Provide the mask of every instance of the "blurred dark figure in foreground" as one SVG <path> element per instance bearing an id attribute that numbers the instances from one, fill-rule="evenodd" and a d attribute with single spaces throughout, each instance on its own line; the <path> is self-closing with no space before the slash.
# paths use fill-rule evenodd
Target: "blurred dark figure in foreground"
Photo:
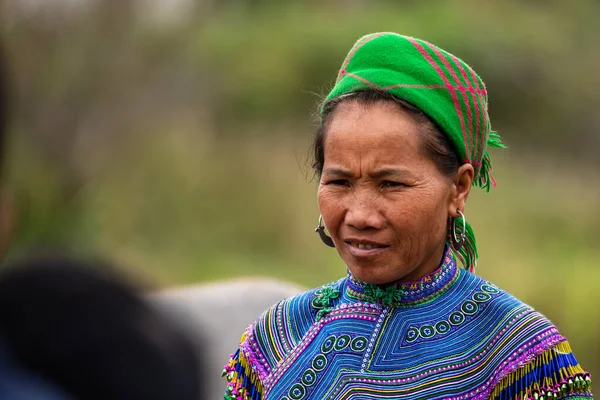
<path id="1" fill-rule="evenodd" d="M 110 273 L 106 266 L 95 266 L 62 259 L 33 259 L 15 264 L 0 272 L 0 332 L 5 352 L 18 368 L 34 373 L 57 386 L 68 396 L 48 398 L 103 399 L 199 399 L 199 366 L 192 346 L 186 337 L 143 299 L 132 285 Z M 0 395 L 3 386 L 0 377 Z"/>
<path id="2" fill-rule="evenodd" d="M 202 398 L 201 367 L 195 353 L 199 338 L 192 344 L 179 328 L 151 306 L 136 287 L 103 265 L 98 265 L 53 257 L 24 260 L 0 269 L 0 400 L 68 400 L 75 399 L 172 400 L 197 400 Z M 5 138 L 8 119 L 8 96 L 5 61 L 0 50 L 0 177 L 5 154 Z M 5 194 L 0 193 L 0 261 L 7 242 L 11 214 Z"/>

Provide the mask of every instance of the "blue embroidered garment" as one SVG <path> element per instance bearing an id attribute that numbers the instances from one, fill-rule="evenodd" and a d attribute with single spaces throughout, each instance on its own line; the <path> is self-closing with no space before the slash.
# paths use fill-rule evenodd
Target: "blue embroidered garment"
<path id="1" fill-rule="evenodd" d="M 494 285 L 458 267 L 451 253 L 448 249 L 440 268 L 418 282 L 379 286 L 362 283 L 351 276 L 280 302 L 267 311 L 243 333 L 241 346 L 225 367 L 224 374 L 229 382 L 224 399 L 254 400 L 349 399 L 453 399 L 592 399 L 590 377 L 578 364 L 567 341 L 545 317 Z"/>

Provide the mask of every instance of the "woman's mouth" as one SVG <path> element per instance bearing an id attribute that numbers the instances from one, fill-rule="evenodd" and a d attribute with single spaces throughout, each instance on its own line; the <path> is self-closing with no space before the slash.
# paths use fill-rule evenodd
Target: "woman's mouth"
<path id="1" fill-rule="evenodd" d="M 369 244 L 365 244 L 353 242 L 352 242 L 349 244 L 353 247 L 360 249 L 371 249 L 375 248 L 384 247 L 382 246 Z"/>
<path id="2" fill-rule="evenodd" d="M 344 241 L 348 247 L 349 251 L 353 256 L 358 257 L 369 257 L 380 253 L 384 251 L 390 247 L 390 246 L 383 244 L 371 242 L 350 240 Z"/>

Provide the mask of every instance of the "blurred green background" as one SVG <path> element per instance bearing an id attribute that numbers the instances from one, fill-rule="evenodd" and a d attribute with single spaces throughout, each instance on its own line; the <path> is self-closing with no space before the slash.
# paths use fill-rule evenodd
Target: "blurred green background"
<path id="1" fill-rule="evenodd" d="M 583 366 L 600 377 L 600 269 L 597 264 L 600 259 L 600 112 L 600 2 L 590 0 L 564 1 L 468 0 L 438 1 L 266 1 L 64 1 L 3 0 L 2 24 L 11 64 L 16 97 L 10 150 L 9 178 L 19 212 L 10 255 L 41 246 L 69 246 L 84 254 L 102 254 L 164 286 L 244 276 L 274 276 L 312 287 L 339 278 L 346 272 L 336 253 L 321 244 L 313 230 L 317 222 L 316 183 L 306 162 L 313 131 L 315 105 L 331 86 L 345 54 L 357 38 L 371 31 L 394 31 L 426 39 L 460 56 L 479 72 L 488 86 L 492 124 L 511 148 L 492 153 L 498 187 L 489 194 L 473 190 L 466 213 L 477 234 L 480 250 L 478 273 L 542 311 L 568 336 Z"/>

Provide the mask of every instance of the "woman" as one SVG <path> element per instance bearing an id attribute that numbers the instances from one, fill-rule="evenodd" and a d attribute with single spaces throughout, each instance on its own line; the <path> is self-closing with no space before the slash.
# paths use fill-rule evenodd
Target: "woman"
<path id="1" fill-rule="evenodd" d="M 567 341 L 546 318 L 499 288 L 473 274 L 477 253 L 474 234 L 463 213 L 472 184 L 488 190 L 494 183 L 487 146 L 503 147 L 498 135 L 491 131 L 487 108 L 487 94 L 483 82 L 467 64 L 447 52 L 424 41 L 392 33 L 374 33 L 361 38 L 350 51 L 339 72 L 336 84 L 325 100 L 321 110 L 322 123 L 314 143 L 314 168 L 320 177 L 318 199 L 321 215 L 317 231 L 324 243 L 335 248 L 348 268 L 348 277 L 276 304 L 245 331 L 239 348 L 223 371 L 229 381 L 225 399 L 517 399 L 592 398 L 590 377 L 575 360 Z"/>

